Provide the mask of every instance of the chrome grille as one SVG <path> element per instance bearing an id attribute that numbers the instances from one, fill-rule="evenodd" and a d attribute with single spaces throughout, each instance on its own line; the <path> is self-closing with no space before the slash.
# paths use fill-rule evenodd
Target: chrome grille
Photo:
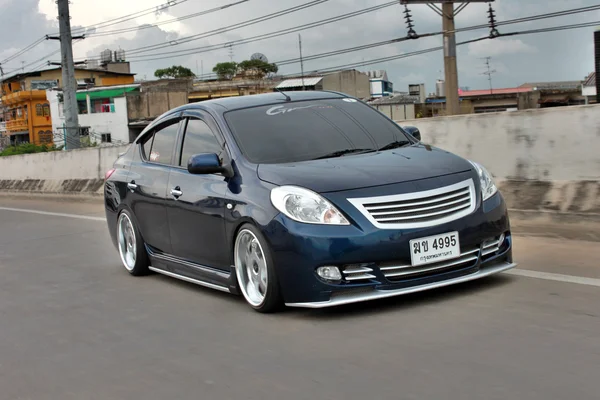
<path id="1" fill-rule="evenodd" d="M 362 266 L 346 266 L 343 270 L 344 279 L 349 282 L 354 283 L 362 283 L 359 281 L 367 281 L 376 278 L 372 273 L 373 269 L 368 267 Z"/>
<path id="2" fill-rule="evenodd" d="M 476 200 L 474 182 L 470 179 L 454 185 L 432 190 L 396 195 L 366 198 L 347 199 L 377 227 L 383 229 L 400 229 L 428 227 L 452 221 L 472 213 L 475 209 Z"/>
<path id="3" fill-rule="evenodd" d="M 471 250 L 463 252 L 460 257 L 455 259 L 414 267 L 410 264 L 406 265 L 399 265 L 392 263 L 380 264 L 379 268 L 385 277 L 389 280 L 394 281 L 413 278 L 418 276 L 444 272 L 444 270 L 451 269 L 459 269 L 468 267 L 470 265 L 474 265 L 478 258 L 479 252 L 479 247 Z"/>

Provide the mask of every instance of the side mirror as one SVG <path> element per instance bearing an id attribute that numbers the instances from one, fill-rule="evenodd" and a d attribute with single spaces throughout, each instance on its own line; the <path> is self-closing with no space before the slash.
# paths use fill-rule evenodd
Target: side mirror
<path id="1" fill-rule="evenodd" d="M 404 126 L 403 129 L 404 130 L 411 135 L 416 139 L 420 141 L 421 141 L 421 135 L 419 129 L 413 126 Z"/>
<path id="2" fill-rule="evenodd" d="M 190 157 L 188 161 L 188 172 L 192 174 L 210 174 L 221 173 L 225 171 L 225 169 L 222 165 L 217 154 L 211 153 L 205 153 L 203 154 L 197 154 Z"/>

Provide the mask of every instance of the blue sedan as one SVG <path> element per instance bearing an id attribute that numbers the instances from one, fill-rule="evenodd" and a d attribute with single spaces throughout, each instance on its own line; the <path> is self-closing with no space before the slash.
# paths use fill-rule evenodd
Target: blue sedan
<path id="1" fill-rule="evenodd" d="M 272 312 L 284 306 L 319 308 L 407 294 L 481 278 L 513 268 L 511 231 L 506 205 L 490 174 L 481 165 L 420 142 L 418 129 L 403 129 L 377 111 L 358 100 L 336 92 L 307 92 L 278 93 L 214 100 L 179 107 L 164 114 L 147 127 L 105 175 L 105 206 L 109 231 L 126 270 L 134 277 L 154 272 L 226 292 L 241 294 L 249 305 L 259 312 Z"/>

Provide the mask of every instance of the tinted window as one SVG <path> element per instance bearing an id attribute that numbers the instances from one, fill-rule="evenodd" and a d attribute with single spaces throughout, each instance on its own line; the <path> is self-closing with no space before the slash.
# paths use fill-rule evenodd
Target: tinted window
<path id="1" fill-rule="evenodd" d="M 191 156 L 202 153 L 214 153 L 220 155 L 222 148 L 209 127 L 204 121 L 196 119 L 190 119 L 188 122 L 183 144 L 180 166 L 187 166 L 188 161 Z"/>
<path id="2" fill-rule="evenodd" d="M 155 133 L 149 157 L 149 161 L 162 164 L 171 164 L 173 149 L 176 141 L 179 123 L 174 123 L 163 128 Z"/>
<path id="3" fill-rule="evenodd" d="M 144 158 L 147 160 L 149 160 L 153 138 L 154 135 L 150 135 L 150 136 L 146 138 L 142 145 Z"/>
<path id="4" fill-rule="evenodd" d="M 228 112 L 225 117 L 241 150 L 248 159 L 255 163 L 283 163 L 310 160 L 338 151 L 350 149 L 369 149 L 376 150 L 396 141 L 410 140 L 397 125 L 387 119 L 367 105 L 352 99 L 333 99 L 313 101 L 297 102 L 238 110 Z"/>

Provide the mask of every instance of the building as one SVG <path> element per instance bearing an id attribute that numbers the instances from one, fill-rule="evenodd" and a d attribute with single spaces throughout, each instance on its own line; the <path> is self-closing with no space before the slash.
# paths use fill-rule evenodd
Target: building
<path id="1" fill-rule="evenodd" d="M 231 80 L 224 80 L 204 81 L 194 82 L 189 94 L 189 102 L 195 102 L 218 98 L 240 96 L 267 93 L 272 92 L 278 82 L 268 79 L 249 79 L 245 77 L 236 77 Z"/>
<path id="2" fill-rule="evenodd" d="M 317 90 L 332 91 L 344 93 L 350 96 L 367 100 L 371 98 L 371 90 L 370 79 L 368 75 L 359 71 L 353 69 L 351 70 L 345 70 L 328 73 L 316 76 L 314 75 L 309 76 L 284 80 L 275 87 L 275 89 L 286 91 Z"/>
<path id="3" fill-rule="evenodd" d="M 5 107 L 6 135 L 10 136 L 11 145 L 26 142 L 41 144 L 48 144 L 53 143 L 53 126 L 51 118 L 50 105 L 46 97 L 46 90 L 50 88 L 61 88 L 62 68 L 53 68 L 45 70 L 13 75 L 1 81 L 2 101 Z M 134 74 L 129 72 L 129 63 L 109 63 L 103 68 L 95 69 L 75 68 L 75 77 L 79 87 L 84 88 L 98 86 L 108 86 L 130 84 L 134 82 Z"/>
<path id="4" fill-rule="evenodd" d="M 596 72 L 592 72 L 585 80 L 582 85 L 582 94 L 585 98 L 585 104 L 593 104 L 597 102 L 597 95 L 596 76 Z"/>
<path id="5" fill-rule="evenodd" d="M 558 82 L 546 82 L 526 83 L 520 86 L 520 88 L 529 88 L 540 94 L 539 104 L 539 108 L 558 107 L 562 106 L 581 105 L 585 104 L 585 99 L 582 93 L 582 81 L 562 81 Z"/>
<path id="6" fill-rule="evenodd" d="M 77 97 L 82 140 L 87 140 L 91 143 L 104 144 L 126 144 L 132 142 L 151 121 L 171 109 L 188 103 L 188 97 L 192 81 L 188 79 L 166 79 L 164 80 L 152 81 L 136 84 L 101 87 L 79 90 L 76 95 Z M 47 93 L 52 119 L 52 131 L 55 144 L 60 145 L 64 144 L 64 114 L 61 90 L 49 89 Z"/>
<path id="7" fill-rule="evenodd" d="M 393 87 L 393 83 L 389 81 L 387 73 L 385 70 L 374 70 L 366 72 L 370 79 L 370 93 L 372 98 L 378 98 L 393 95 L 394 91 Z"/>
<path id="8" fill-rule="evenodd" d="M 367 103 L 394 121 L 398 121 L 415 119 L 417 116 L 417 108 L 420 101 L 419 96 L 403 95 L 399 95 L 395 96 L 388 96 L 379 98 Z"/>

